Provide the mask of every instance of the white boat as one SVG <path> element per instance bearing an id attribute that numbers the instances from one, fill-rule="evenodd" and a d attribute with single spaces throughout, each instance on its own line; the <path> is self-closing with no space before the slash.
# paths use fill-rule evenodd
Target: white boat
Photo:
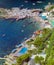
<path id="1" fill-rule="evenodd" d="M 26 25 L 23 25 L 24 28 Z"/>
<path id="2" fill-rule="evenodd" d="M 42 1 L 37 1 L 37 3 L 42 3 Z"/>
<path id="3" fill-rule="evenodd" d="M 21 30 L 21 32 L 24 32 L 24 30 Z"/>
<path id="4" fill-rule="evenodd" d="M 7 34 L 3 34 L 2 37 L 5 37 L 6 35 Z"/>
<path id="5" fill-rule="evenodd" d="M 18 48 L 24 45 L 22 44 L 16 45 L 17 49 Z"/>
<path id="6" fill-rule="evenodd" d="M 28 3 L 28 1 L 26 0 L 25 3 Z"/>
<path id="7" fill-rule="evenodd" d="M 32 3 L 32 5 L 35 5 L 35 3 Z"/>
<path id="8" fill-rule="evenodd" d="M 22 3 L 21 7 L 25 6 L 23 5 Z"/>

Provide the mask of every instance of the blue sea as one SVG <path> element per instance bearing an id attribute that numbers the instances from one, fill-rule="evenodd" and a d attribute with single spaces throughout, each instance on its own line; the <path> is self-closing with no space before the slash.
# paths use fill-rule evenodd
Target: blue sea
<path id="1" fill-rule="evenodd" d="M 11 49 L 12 51 L 14 47 L 15 49 L 15 46 L 19 44 L 30 37 L 32 36 L 30 35 L 32 35 L 34 31 L 39 29 L 39 23 L 34 21 L 34 20 L 30 18 L 25 18 L 27 19 L 17 21 L 13 19 L 7 19 L 9 20 L 1 19 L 0 20 L 0 56 L 3 57 L 5 55 L 10 53 L 11 51 Z"/>
<path id="2" fill-rule="evenodd" d="M 54 0 L 0 0 L 0 7 L 7 8 L 18 7 L 22 7 L 23 4 L 23 8 L 30 8 L 28 9 L 37 8 L 44 8 L 45 6 L 46 5 L 50 2 L 54 4 Z M 42 3 L 37 3 L 37 1 L 42 1 Z M 28 3 L 25 3 L 25 1 L 28 1 Z M 35 5 L 31 4 L 34 3 L 35 3 Z"/>
<path id="3" fill-rule="evenodd" d="M 6 19 L 8 20 L 4 19 L 0 19 L 0 57 L 3 57 L 11 52 L 15 47 L 15 46 L 19 44 L 30 37 L 31 37 L 31 36 L 33 33 L 35 31 L 39 29 L 40 29 L 40 25 L 39 22 L 35 22 L 34 20 L 30 18 L 25 18 L 27 19 L 17 21 L 14 19 Z M 46 1 L 42 0 L 43 2 L 42 3 L 38 3 L 35 1 L 28 0 L 28 3 L 25 3 L 25 0 L 0 0 L 0 7 L 7 8 L 17 7 L 21 8 L 23 4 L 23 8 L 33 9 L 34 8 L 44 8 L 46 4 L 47 6 L 48 2 L 54 3 L 54 0 L 48 0 L 50 1 L 46 0 L 44 0 Z M 35 5 L 31 4 L 34 3 L 35 3 Z M 34 23 L 29 23 L 32 22 Z"/>

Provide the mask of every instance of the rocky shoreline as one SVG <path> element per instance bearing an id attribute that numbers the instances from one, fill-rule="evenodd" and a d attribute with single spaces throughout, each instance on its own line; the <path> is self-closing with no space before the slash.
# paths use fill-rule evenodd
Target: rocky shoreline
<path id="1" fill-rule="evenodd" d="M 39 16 L 37 15 L 44 10 L 41 9 L 31 9 L 33 10 L 27 9 L 22 9 L 16 8 L 8 9 L 0 8 L 0 18 L 6 18 L 4 19 L 15 18 L 17 20 L 26 18 L 27 17 L 34 17 Z"/>

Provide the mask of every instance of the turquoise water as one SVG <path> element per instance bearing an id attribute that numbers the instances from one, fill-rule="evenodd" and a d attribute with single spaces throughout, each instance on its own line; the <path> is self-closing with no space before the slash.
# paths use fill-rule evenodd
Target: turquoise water
<path id="1" fill-rule="evenodd" d="M 41 16 L 42 19 L 45 20 L 47 19 L 46 16 Z"/>
<path id="2" fill-rule="evenodd" d="M 26 47 L 22 48 L 19 52 L 21 54 L 25 54 L 26 53 L 28 49 Z"/>

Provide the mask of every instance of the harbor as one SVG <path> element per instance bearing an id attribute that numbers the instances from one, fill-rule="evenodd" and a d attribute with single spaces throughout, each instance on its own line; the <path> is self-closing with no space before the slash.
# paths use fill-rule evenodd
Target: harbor
<path id="1" fill-rule="evenodd" d="M 20 20 L 22 19 L 22 20 L 25 20 L 23 18 L 27 19 L 26 18 L 33 18 L 33 20 L 39 22 L 41 29 L 44 29 L 44 28 L 52 28 L 51 24 L 48 22 L 47 17 L 49 16 L 47 15 L 48 13 L 47 12 L 44 12 L 40 14 L 39 10 L 34 9 L 34 10 L 26 10 L 26 9 L 24 9 L 22 11 L 25 10 L 25 12 L 23 12 L 25 16 L 23 16 L 22 12 L 17 16 L 17 14 L 13 15 L 12 14 L 8 14 L 8 15 L 11 15 L 11 16 L 6 18 L 6 19 L 9 19 L 9 18 L 16 18 L 16 21 L 18 21 L 20 19 Z M 15 61 L 17 57 L 21 56 L 22 55 L 28 52 L 27 51 L 28 51 L 28 45 L 25 43 L 31 39 L 34 39 L 36 37 L 36 35 L 39 35 L 41 33 L 41 30 L 37 30 L 37 31 L 33 32 L 33 35 L 28 39 L 25 40 L 25 41 L 17 45 L 16 45 L 16 48 L 12 50 L 12 52 L 9 55 L 3 57 L 5 57 L 5 59 L 7 62 L 5 62 L 5 64 L 9 64 L 10 65 L 16 63 L 16 61 Z M 30 23 L 32 24 L 33 22 L 29 22 L 28 25 L 26 24 L 26 25 L 23 25 L 23 27 L 30 25 Z M 28 11 L 28 13 L 26 15 L 25 12 L 27 12 Z M 23 34 L 24 30 L 21 31 Z M 20 14 L 22 14 L 22 18 Z M 29 13 L 29 11 L 31 12 Z M 20 16 L 20 18 L 18 18 Z M 5 36 L 5 35 L 2 35 Z M 15 9 L 13 11 L 15 10 Z M 25 17 L 27 17 L 25 18 Z M 17 8 L 18 9 L 18 8 Z M 17 11 L 18 11 L 18 10 Z M 13 12 L 12 12 L 13 13 Z M 28 13 L 29 13 L 29 14 Z M 13 17 L 12 17 L 13 16 Z M 2 59 L 2 58 L 1 58 Z M 10 63 L 9 63 L 10 62 Z"/>
<path id="2" fill-rule="evenodd" d="M 5 64 L 9 65 L 13 65 L 11 64 L 15 65 L 19 65 L 21 64 L 15 64 L 17 63 L 16 59 L 24 55 L 25 54 L 30 53 L 27 51 L 33 51 L 31 52 L 32 56 L 29 58 L 29 62 L 28 60 L 27 64 L 26 63 L 21 65 L 31 65 L 33 65 L 31 64 L 35 65 L 39 65 L 36 63 L 36 64 L 33 64 L 33 59 L 36 57 L 34 56 L 43 56 L 45 60 L 46 56 L 45 49 L 48 47 L 46 46 L 47 47 L 43 50 L 42 50 L 43 51 L 41 54 L 37 53 L 38 51 L 37 51 L 39 48 L 34 47 L 37 46 L 32 43 L 34 43 L 35 40 L 36 42 L 35 38 L 37 37 L 41 39 L 41 41 L 38 39 L 37 42 L 38 40 L 40 41 L 36 43 L 38 43 L 37 45 L 40 43 L 41 43 L 42 39 L 40 38 L 42 38 L 43 34 L 42 36 L 43 31 L 41 30 L 46 29 L 50 29 L 51 31 L 53 27 L 54 29 L 54 16 L 53 12 L 54 14 L 54 9 L 53 9 L 49 11 L 47 11 L 50 5 L 51 8 L 53 2 L 54 5 L 54 0 L 52 1 L 53 0 L 47 1 L 49 0 L 45 1 L 40 1 L 24 0 L 19 1 L 21 0 L 10 1 L 12 0 L 8 1 L 10 0 L 6 1 L 8 0 L 1 0 L 0 3 L 0 65 L 7 65 Z M 26 43 L 30 41 L 34 41 L 33 42 L 29 44 L 32 46 L 30 46 Z M 42 46 L 42 44 L 40 48 L 44 47 L 42 48 L 46 47 L 45 46 Z M 46 35 L 48 39 L 48 37 L 52 34 L 48 35 L 48 36 Z M 43 37 L 45 42 L 46 38 Z M 25 60 L 24 59 L 22 63 L 25 61 Z M 47 34 L 49 32 L 45 33 Z M 41 53 L 41 51 L 40 49 L 39 53 L 40 51 Z M 21 58 L 20 61 L 22 60 Z M 44 44 L 46 45 L 48 44 Z M 45 34 L 44 35 L 45 37 Z M 48 40 L 47 41 L 48 43 Z"/>

